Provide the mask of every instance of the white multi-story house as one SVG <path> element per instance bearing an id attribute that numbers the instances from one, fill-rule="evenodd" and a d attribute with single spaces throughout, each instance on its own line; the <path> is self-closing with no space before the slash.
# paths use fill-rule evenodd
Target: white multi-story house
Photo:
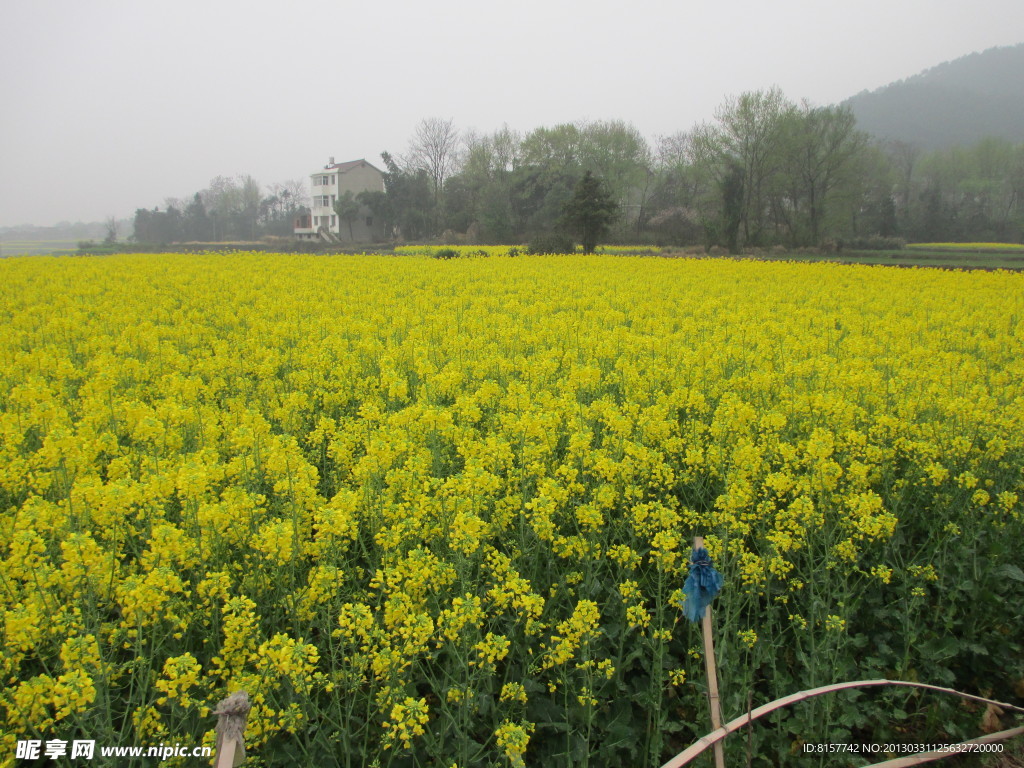
<path id="1" fill-rule="evenodd" d="M 334 207 L 337 200 L 348 192 L 356 195 L 364 191 L 375 191 L 384 192 L 384 173 L 363 159 L 335 164 L 333 156 L 324 168 L 311 175 L 311 209 L 309 213 L 298 217 L 295 222 L 294 233 L 298 239 L 322 239 L 337 242 L 376 242 L 385 239 L 384 222 L 376 221 L 371 210 L 364 205 L 360 205 L 358 214 L 347 220 L 341 220 Z"/>

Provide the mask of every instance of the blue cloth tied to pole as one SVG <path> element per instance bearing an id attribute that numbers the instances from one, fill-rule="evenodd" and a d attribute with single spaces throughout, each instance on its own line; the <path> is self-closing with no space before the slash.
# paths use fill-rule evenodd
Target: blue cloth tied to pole
<path id="1" fill-rule="evenodd" d="M 683 588 L 685 599 L 683 606 L 685 614 L 690 621 L 696 622 L 703 618 L 706 608 L 721 589 L 723 584 L 723 577 L 713 566 L 710 556 L 705 548 L 701 547 L 691 551 L 690 569 Z"/>

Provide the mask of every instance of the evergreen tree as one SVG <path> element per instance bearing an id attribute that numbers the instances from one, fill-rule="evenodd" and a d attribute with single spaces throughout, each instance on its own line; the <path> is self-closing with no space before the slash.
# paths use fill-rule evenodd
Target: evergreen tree
<path id="1" fill-rule="evenodd" d="M 587 171 L 577 184 L 573 196 L 564 206 L 562 219 L 566 226 L 578 232 L 585 253 L 593 253 L 600 239 L 606 235 L 618 214 L 617 205 L 599 178 Z"/>

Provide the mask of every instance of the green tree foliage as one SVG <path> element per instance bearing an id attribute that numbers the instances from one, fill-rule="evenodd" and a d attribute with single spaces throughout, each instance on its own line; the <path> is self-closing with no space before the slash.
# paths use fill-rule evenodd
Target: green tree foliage
<path id="1" fill-rule="evenodd" d="M 787 109 L 781 126 L 779 174 L 784 180 L 776 210 L 779 219 L 787 229 L 790 243 L 794 245 L 817 245 L 822 241 L 823 227 L 831 206 L 839 196 L 857 194 L 856 175 L 861 165 L 861 154 L 867 144 L 867 135 L 857 131 L 855 117 L 848 109 L 839 107 L 812 107 L 805 103 L 800 109 Z"/>
<path id="2" fill-rule="evenodd" d="M 369 209 L 374 219 L 382 223 L 384 233 L 388 237 L 394 237 L 394 214 L 388 194 L 382 191 L 362 191 L 355 197 L 358 201 Z"/>
<path id="3" fill-rule="evenodd" d="M 646 224 L 648 230 L 661 242 L 669 244 L 693 244 L 705 239 L 715 241 L 714 233 L 706 231 L 705 224 L 710 224 L 718 217 L 721 198 L 719 194 L 720 185 L 708 165 L 697 162 L 695 135 L 692 131 L 659 138 L 654 156 L 651 191 L 645 207 L 648 213 Z M 715 233 L 718 227 L 712 226 Z"/>
<path id="4" fill-rule="evenodd" d="M 351 190 L 347 190 L 339 196 L 337 200 L 334 202 L 333 209 L 339 220 L 347 225 L 349 233 L 349 239 L 354 241 L 353 226 L 354 222 L 358 219 L 361 211 L 361 205 L 355 194 Z"/>
<path id="5" fill-rule="evenodd" d="M 570 123 L 538 128 L 523 137 L 505 127 L 489 135 L 468 134 L 464 139 L 463 161 L 458 172 L 445 184 L 446 218 L 448 225 L 461 231 L 472 229 L 482 241 L 521 242 L 556 228 L 566 202 L 572 197 L 575 184 L 584 172 L 588 171 L 603 179 L 616 204 L 634 212 L 633 220 L 641 219 L 651 172 L 651 154 L 647 143 L 634 127 L 618 121 Z"/>
<path id="6" fill-rule="evenodd" d="M 726 101 L 716 114 L 716 123 L 699 126 L 692 135 L 688 155 L 693 167 L 690 176 L 703 202 L 703 219 L 714 224 L 709 239 L 728 246 L 732 250 L 782 243 L 791 246 L 817 245 L 849 227 L 854 213 L 862 204 L 864 156 L 868 136 L 856 130 L 855 119 L 847 108 L 798 106 L 788 101 L 777 88 L 767 91 L 748 93 Z M 742 199 L 735 201 L 732 194 L 742 189 Z M 717 215 L 708 211 L 718 199 Z M 718 190 L 718 195 L 708 193 L 708 187 Z"/>
<path id="7" fill-rule="evenodd" d="M 634 211 L 633 217 L 618 217 L 626 228 L 643 210 L 653 155 L 647 143 L 635 127 L 620 121 L 598 121 L 589 123 L 567 124 L 535 130 L 523 140 L 518 189 L 529 197 L 534 204 L 525 206 L 531 215 L 519 219 L 519 226 L 533 232 L 551 228 L 565 203 L 573 193 L 573 187 L 582 174 L 588 172 L 601 179 L 606 190 L 616 204 L 624 211 Z"/>
<path id="8" fill-rule="evenodd" d="M 459 177 L 462 183 L 467 207 L 465 214 L 466 228 L 474 228 L 481 240 L 495 242 L 515 242 L 519 237 L 513 214 L 514 178 L 521 163 L 521 151 L 522 137 L 516 132 L 505 127 L 489 135 L 467 134 L 464 140 L 465 148 L 463 165 Z"/>
<path id="9" fill-rule="evenodd" d="M 207 188 L 195 193 L 188 200 L 167 199 L 164 211 L 141 209 L 136 210 L 134 238 L 137 242 L 158 244 L 187 241 L 205 242 L 231 240 L 254 240 L 265 234 L 288 235 L 292 233 L 295 217 L 306 205 L 305 181 L 297 180 L 272 185 L 269 195 L 264 196 L 260 185 L 251 175 L 234 178 L 219 176 L 213 179 Z"/>
<path id="10" fill-rule="evenodd" d="M 619 212 L 618 206 L 600 179 L 593 175 L 590 171 L 586 171 L 583 176 L 576 185 L 573 195 L 563 208 L 562 220 L 567 227 L 578 233 L 584 253 L 593 253 L 600 239 L 605 236 L 618 216 Z"/>
<path id="11" fill-rule="evenodd" d="M 390 237 L 417 240 L 437 237 L 446 231 L 466 234 L 472 242 L 525 243 L 559 229 L 582 176 L 600 180 L 618 215 L 602 236 L 617 242 L 654 242 L 666 245 L 722 245 L 734 252 L 769 246 L 799 247 L 894 238 L 922 241 L 1024 241 L 1024 145 L 1000 138 L 928 152 L 909 140 L 878 142 L 860 130 L 849 108 L 791 103 L 778 88 L 745 93 L 724 101 L 711 122 L 659 139 L 652 148 L 632 125 L 619 121 L 565 123 L 520 134 L 505 127 L 488 134 L 456 134 L 451 121 L 431 119 L 420 122 L 403 158 L 384 152 L 385 190 L 340 199 L 336 212 L 351 232 L 361 204 Z M 144 242 L 247 240 L 265 234 L 288 235 L 307 200 L 304 181 L 271 186 L 265 195 L 252 177 L 218 177 L 191 198 L 165 201 L 164 210 L 138 209 L 135 239 Z"/>
<path id="12" fill-rule="evenodd" d="M 201 195 L 197 192 L 186 207 L 184 213 L 184 236 L 186 240 L 200 242 L 212 240 L 212 228 Z"/>
<path id="13" fill-rule="evenodd" d="M 264 234 L 279 236 L 290 236 L 293 232 L 296 218 L 300 213 L 308 211 L 306 207 L 305 180 L 296 179 L 271 185 L 270 194 L 261 201 L 259 219 L 260 231 Z"/>
<path id="14" fill-rule="evenodd" d="M 1014 145 L 1005 140 L 990 138 L 971 146 L 936 151 L 920 157 L 910 195 L 916 205 L 906 227 L 908 235 L 914 239 L 944 241 L 948 240 L 1011 241 L 1020 239 L 1024 225 L 1024 145 Z"/>
<path id="15" fill-rule="evenodd" d="M 163 245 L 182 240 L 183 234 L 182 217 L 180 211 L 172 206 L 163 211 L 156 207 L 152 210 L 142 209 L 136 209 L 134 220 L 134 241 L 150 244 Z"/>
<path id="16" fill-rule="evenodd" d="M 381 155 L 387 170 L 385 174 L 385 191 L 391 218 L 392 234 L 409 240 L 430 237 L 437 233 L 431 227 L 436 220 L 435 213 L 436 200 L 433 189 L 433 182 L 427 171 L 412 164 L 402 162 L 385 151 Z"/>
<path id="17" fill-rule="evenodd" d="M 781 189 L 782 151 L 785 122 L 795 107 L 787 101 L 779 89 L 774 88 L 768 91 L 750 92 L 726 101 L 716 113 L 716 124 L 700 126 L 695 133 L 696 154 L 699 162 L 705 166 L 721 187 L 736 166 L 741 170 L 743 181 L 743 196 L 740 213 L 740 236 L 742 245 L 765 246 L 771 239 L 770 232 L 772 207 L 771 202 Z"/>
<path id="18" fill-rule="evenodd" d="M 745 192 L 745 176 L 743 167 L 736 161 L 730 164 L 720 182 L 722 203 L 721 227 L 725 245 L 731 253 L 737 253 L 740 227 L 743 221 L 746 197 Z"/>

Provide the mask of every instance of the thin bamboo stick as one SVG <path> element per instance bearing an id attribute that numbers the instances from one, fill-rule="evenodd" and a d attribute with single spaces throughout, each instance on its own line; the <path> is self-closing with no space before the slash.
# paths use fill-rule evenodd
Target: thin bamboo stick
<path id="1" fill-rule="evenodd" d="M 852 688 L 887 686 L 912 687 L 955 695 L 966 699 L 996 705 L 1006 710 L 1024 713 L 1024 708 L 960 692 L 952 689 L 921 683 L 881 679 L 838 683 L 798 692 L 761 706 L 735 719 L 703 737 L 681 753 L 664 764 L 661 768 L 680 768 L 688 763 L 695 757 L 716 744 L 730 734 L 772 712 L 795 703 L 824 694 Z"/>
<path id="2" fill-rule="evenodd" d="M 713 639 L 711 609 L 710 605 L 705 608 L 702 622 L 705 666 L 708 683 L 709 699 L 712 727 L 716 730 L 722 727 L 721 708 Z M 724 755 L 724 745 L 719 741 L 714 744 L 714 754 L 716 768 L 725 768 Z M 694 550 L 704 547 L 703 536 L 696 536 L 693 545 Z"/>

